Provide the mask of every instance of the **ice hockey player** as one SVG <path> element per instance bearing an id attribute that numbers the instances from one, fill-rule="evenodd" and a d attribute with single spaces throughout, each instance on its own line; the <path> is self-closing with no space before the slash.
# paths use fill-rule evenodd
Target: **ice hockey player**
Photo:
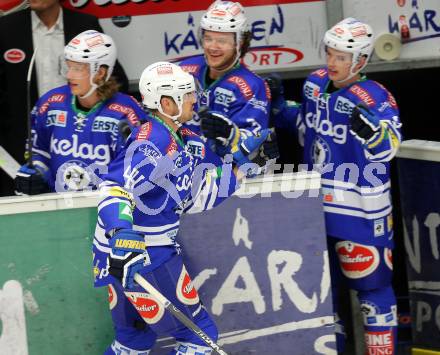
<path id="1" fill-rule="evenodd" d="M 20 168 L 15 181 L 17 193 L 32 195 L 50 191 L 83 190 L 93 188 L 104 166 L 114 159 L 124 143 L 124 139 L 119 133 L 118 124 L 122 121 L 126 121 L 133 127 L 140 124 L 139 119 L 144 113 L 140 105 L 134 98 L 118 92 L 118 85 L 111 75 L 116 60 L 117 52 L 115 44 L 110 36 L 93 30 L 80 33 L 65 46 L 63 71 L 68 81 L 67 85 L 51 90 L 39 99 L 32 113 L 32 131 L 33 135 L 32 156 L 32 167 L 27 164 Z"/>
<path id="2" fill-rule="evenodd" d="M 245 146 L 247 151 L 253 152 L 267 139 L 270 130 L 263 130 L 260 135 L 242 139 L 238 127 L 231 125 L 227 135 L 218 135 L 227 152 L 232 153 L 233 162 L 222 164 L 219 157 L 215 160 L 207 161 L 207 148 L 201 137 L 181 125 L 193 117 L 193 107 L 196 102 L 196 85 L 193 77 L 178 66 L 167 62 L 157 62 L 147 67 L 141 75 L 139 86 L 144 106 L 149 110 L 147 122 L 132 132 L 124 149 L 109 166 L 109 172 L 101 185 L 102 197 L 98 207 L 98 218 L 93 245 L 95 282 L 96 287 L 108 285 L 110 305 L 116 337 L 104 355 L 127 353 L 134 355 L 148 354 L 155 342 L 158 334 L 166 334 L 175 338 L 177 343 L 171 354 L 211 354 L 210 348 L 145 292 L 133 279 L 136 271 L 143 276 L 207 334 L 213 339 L 217 339 L 217 328 L 201 302 L 183 262 L 178 243 L 179 218 L 182 212 L 206 210 L 215 206 L 232 194 L 237 186 L 236 167 L 249 161 L 237 145 Z M 208 131 L 214 126 L 208 124 L 203 126 Z M 226 137 L 235 137 L 230 141 Z"/>
<path id="3" fill-rule="evenodd" d="M 206 106 L 212 111 L 224 114 L 235 124 L 240 128 L 242 134 L 250 135 L 255 134 L 268 126 L 268 99 L 269 92 L 265 83 L 261 78 L 240 64 L 240 60 L 246 53 L 250 45 L 252 34 L 247 28 L 247 22 L 242 5 L 238 2 L 224 1 L 215 1 L 202 17 L 199 30 L 199 36 L 204 55 L 196 56 L 183 61 L 179 64 L 184 70 L 194 75 L 202 90 L 199 100 L 199 108 Z M 199 119 L 196 115 L 188 126 L 194 131 L 198 132 Z"/>
<path id="4" fill-rule="evenodd" d="M 372 54 L 374 42 L 373 32 L 370 26 L 353 18 L 347 18 L 337 24 L 325 33 L 323 41 L 327 66 L 310 74 L 303 85 L 302 104 L 285 101 L 279 80 L 273 77 L 267 79 L 272 88 L 273 104 L 271 109 L 277 127 L 289 128 L 297 132 L 304 147 L 303 160 L 322 173 L 322 190 L 331 267 L 333 297 L 337 314 L 339 285 L 343 284 L 357 292 L 363 315 L 367 354 L 395 354 L 397 335 L 396 301 L 392 286 L 392 265 L 393 231 L 389 162 L 396 155 L 401 139 L 399 113 L 395 98 L 381 84 L 368 79 L 361 73 Z M 342 323 L 337 316 L 337 333 L 338 351 L 343 352 L 344 337 Z"/>

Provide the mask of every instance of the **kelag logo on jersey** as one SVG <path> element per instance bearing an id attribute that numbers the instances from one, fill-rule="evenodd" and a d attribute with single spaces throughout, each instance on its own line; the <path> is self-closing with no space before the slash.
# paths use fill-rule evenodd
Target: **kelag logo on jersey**
<path id="1" fill-rule="evenodd" d="M 94 119 L 92 127 L 92 131 L 95 132 L 112 132 L 113 134 L 117 134 L 118 132 L 118 120 L 114 118 L 102 116 L 99 116 Z"/>
<path id="2" fill-rule="evenodd" d="M 340 113 L 347 114 L 351 114 L 352 110 L 353 110 L 354 104 L 349 100 L 341 96 L 338 96 L 334 107 L 335 111 Z"/>
<path id="3" fill-rule="evenodd" d="M 215 100 L 214 102 L 223 106 L 228 107 L 232 102 L 236 101 L 236 98 L 233 92 L 229 90 L 219 87 L 217 87 L 214 92 Z"/>
<path id="4" fill-rule="evenodd" d="M 47 115 L 46 125 L 47 127 L 51 126 L 66 127 L 67 117 L 67 111 L 55 110 L 50 110 Z"/>

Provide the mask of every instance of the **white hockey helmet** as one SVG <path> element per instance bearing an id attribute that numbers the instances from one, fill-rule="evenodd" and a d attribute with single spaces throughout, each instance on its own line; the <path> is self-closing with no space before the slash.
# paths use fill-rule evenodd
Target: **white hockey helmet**
<path id="1" fill-rule="evenodd" d="M 244 10 L 241 4 L 237 2 L 227 1 L 219 1 L 217 0 L 209 7 L 207 11 L 202 17 L 200 25 L 201 30 L 205 30 L 219 32 L 231 32 L 236 34 L 236 40 L 239 45 L 243 35 L 247 28 L 247 20 L 244 14 Z"/>
<path id="2" fill-rule="evenodd" d="M 351 77 L 355 75 L 365 67 L 374 49 L 374 35 L 371 26 L 356 19 L 352 18 L 346 18 L 335 25 L 326 32 L 323 39 L 323 44 L 327 47 L 352 54 Z M 354 67 L 359 63 L 362 57 L 366 58 L 365 64 L 358 70 L 354 74 L 353 71 Z"/>
<path id="3" fill-rule="evenodd" d="M 90 70 L 91 78 L 93 78 L 101 66 L 104 65 L 108 67 L 106 80 L 108 80 L 112 73 L 116 61 L 117 53 L 116 45 L 111 37 L 103 33 L 93 30 L 88 30 L 79 34 L 75 37 L 65 46 L 64 53 L 65 59 L 77 62 L 90 64 Z"/>
<path id="4" fill-rule="evenodd" d="M 182 107 L 184 100 L 186 94 L 191 94 L 196 92 L 196 87 L 194 77 L 175 64 L 167 62 L 161 61 L 152 64 L 145 68 L 141 75 L 139 83 L 139 88 L 142 98 L 142 104 L 149 109 L 156 109 L 164 115 L 170 118 L 180 127 L 180 123 L 177 119 L 182 113 Z M 160 101 L 162 96 L 168 96 L 173 98 L 179 109 L 179 113 L 173 117 L 164 112 Z"/>

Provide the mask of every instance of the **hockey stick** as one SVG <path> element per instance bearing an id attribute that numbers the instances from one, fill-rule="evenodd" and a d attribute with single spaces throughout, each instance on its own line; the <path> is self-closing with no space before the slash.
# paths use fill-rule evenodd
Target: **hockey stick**
<path id="1" fill-rule="evenodd" d="M 28 137 L 27 136 L 28 144 L 28 165 L 31 169 L 33 167 L 32 156 L 32 150 L 33 146 L 32 137 L 32 123 L 31 100 L 31 81 L 34 64 L 38 47 L 36 47 L 32 56 L 31 59 L 28 70 L 26 83 L 27 97 L 26 96 L 27 102 L 27 107 L 28 117 L 27 121 Z"/>
<path id="2" fill-rule="evenodd" d="M 160 303 L 175 317 L 179 320 L 189 329 L 194 333 L 219 355 L 227 355 L 227 353 L 204 332 L 195 324 L 188 318 L 174 305 L 162 294 L 152 285 L 139 274 L 137 272 L 134 276 L 134 280 L 142 287 L 152 296 Z"/>

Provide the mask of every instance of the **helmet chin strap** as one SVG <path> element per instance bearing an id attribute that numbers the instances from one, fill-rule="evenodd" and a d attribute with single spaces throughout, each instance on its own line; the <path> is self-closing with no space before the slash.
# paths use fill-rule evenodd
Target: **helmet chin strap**
<path id="1" fill-rule="evenodd" d="M 158 111 L 163 115 L 171 119 L 177 126 L 179 129 L 182 125 L 182 124 L 178 119 L 178 117 L 180 117 L 182 113 L 182 105 L 178 106 L 179 110 L 178 114 L 177 114 L 173 116 L 167 114 L 163 111 L 161 103 L 158 108 Z"/>
<path id="2" fill-rule="evenodd" d="M 345 78 L 341 80 L 334 80 L 334 82 L 339 83 L 345 82 L 345 81 L 349 80 L 358 74 L 366 65 L 366 62 L 360 69 L 354 72 L 353 71 L 353 70 L 358 63 L 359 62 L 353 61 L 351 67 L 350 66 L 350 71 L 349 75 Z"/>
<path id="3" fill-rule="evenodd" d="M 98 71 L 97 70 L 95 71 L 92 70 L 91 63 L 90 66 L 90 84 L 91 86 L 87 93 L 85 95 L 79 96 L 79 98 L 84 99 L 92 95 L 97 88 L 100 86 L 93 82 L 93 80 Z M 108 79 L 107 77 L 106 81 Z"/>

